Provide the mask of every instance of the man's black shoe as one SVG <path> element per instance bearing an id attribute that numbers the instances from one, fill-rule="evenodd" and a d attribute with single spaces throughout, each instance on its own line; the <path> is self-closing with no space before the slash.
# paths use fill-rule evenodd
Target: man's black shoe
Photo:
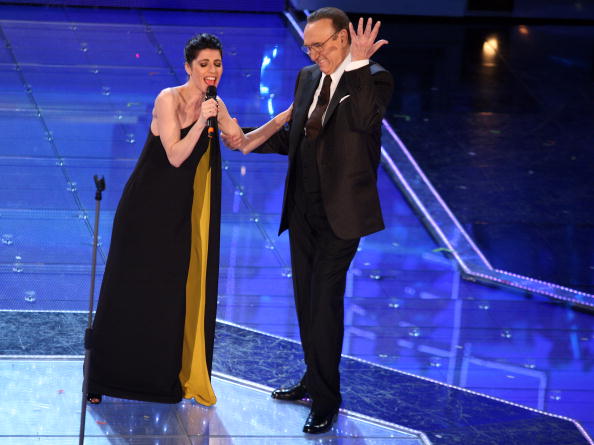
<path id="1" fill-rule="evenodd" d="M 288 388 L 282 388 L 274 390 L 271 394 L 272 398 L 279 400 L 290 401 L 295 401 L 303 399 L 307 396 L 307 392 L 305 386 L 301 383 Z"/>
<path id="2" fill-rule="evenodd" d="M 330 430 L 337 418 L 338 410 L 334 410 L 324 414 L 316 412 L 312 408 L 303 428 L 303 432 L 311 434 L 317 434 L 324 433 Z"/>

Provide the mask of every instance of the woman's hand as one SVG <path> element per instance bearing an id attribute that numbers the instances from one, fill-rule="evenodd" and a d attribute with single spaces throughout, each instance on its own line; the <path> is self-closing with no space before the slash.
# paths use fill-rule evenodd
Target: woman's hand
<path id="1" fill-rule="evenodd" d="M 218 114 L 218 104 L 216 100 L 212 98 L 202 102 L 201 106 L 200 115 L 198 120 L 202 127 L 205 127 L 209 118 L 212 117 L 216 117 Z"/>
<path id="2" fill-rule="evenodd" d="M 221 137 L 223 141 L 227 147 L 233 150 L 238 150 L 242 148 L 242 146 L 246 144 L 247 140 L 245 135 L 243 131 L 240 127 L 238 123 L 236 118 L 232 118 L 232 120 L 235 125 L 229 125 L 226 129 L 221 131 Z"/>
<path id="3" fill-rule="evenodd" d="M 245 142 L 245 136 L 237 122 L 237 118 L 231 118 L 227 108 L 223 100 L 219 98 L 219 108 L 218 121 L 223 141 L 228 147 L 235 150 L 240 149 Z"/>

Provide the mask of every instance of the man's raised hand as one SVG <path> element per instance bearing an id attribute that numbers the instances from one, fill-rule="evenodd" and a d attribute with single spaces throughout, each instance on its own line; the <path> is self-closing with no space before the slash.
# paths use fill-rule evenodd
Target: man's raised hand
<path id="1" fill-rule="evenodd" d="M 352 61 L 364 60 L 369 59 L 379 48 L 388 43 L 388 41 L 383 39 L 376 42 L 375 40 L 378 34 L 381 24 L 379 20 L 373 26 L 372 18 L 368 18 L 367 23 L 364 28 L 364 19 L 361 17 L 358 22 L 358 25 L 356 33 L 352 23 L 349 23 L 349 30 L 351 38 L 351 53 Z"/>

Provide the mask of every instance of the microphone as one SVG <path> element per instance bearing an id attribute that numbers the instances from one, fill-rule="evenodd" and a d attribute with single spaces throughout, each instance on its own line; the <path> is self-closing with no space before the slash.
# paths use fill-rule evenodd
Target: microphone
<path id="1" fill-rule="evenodd" d="M 213 138 L 215 133 L 215 129 L 217 118 L 215 117 L 209 117 L 207 121 L 208 133 L 208 138 Z M 209 85 L 206 90 L 205 100 L 212 99 L 216 99 L 217 94 L 217 90 L 216 86 Z"/>

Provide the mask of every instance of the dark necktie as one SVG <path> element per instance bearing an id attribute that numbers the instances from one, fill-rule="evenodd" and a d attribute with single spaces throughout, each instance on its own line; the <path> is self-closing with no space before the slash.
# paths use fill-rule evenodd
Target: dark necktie
<path id="1" fill-rule="evenodd" d="M 322 118 L 329 102 L 330 94 L 330 87 L 332 79 L 329 75 L 326 75 L 315 107 L 305 125 L 306 133 L 306 137 L 310 140 L 317 138 L 322 128 Z"/>

